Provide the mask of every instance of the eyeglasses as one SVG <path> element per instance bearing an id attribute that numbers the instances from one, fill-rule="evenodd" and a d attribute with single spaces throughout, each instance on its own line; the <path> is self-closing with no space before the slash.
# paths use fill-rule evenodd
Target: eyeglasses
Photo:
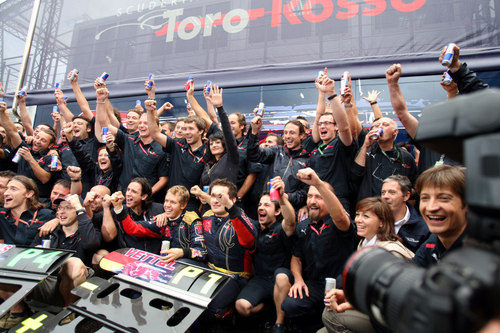
<path id="1" fill-rule="evenodd" d="M 329 121 L 325 121 L 323 122 L 318 122 L 318 126 L 328 126 L 334 124 L 332 125 L 336 125 L 336 122 Z"/>

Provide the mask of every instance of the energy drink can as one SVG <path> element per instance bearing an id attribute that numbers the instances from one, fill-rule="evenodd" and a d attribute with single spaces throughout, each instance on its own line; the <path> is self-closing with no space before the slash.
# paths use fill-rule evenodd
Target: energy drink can
<path id="1" fill-rule="evenodd" d="M 454 47 L 457 46 L 453 43 L 449 43 L 447 47 L 441 63 L 442 63 L 443 66 L 445 66 L 449 67 L 451 64 L 453 59 L 454 53 Z"/>
<path id="2" fill-rule="evenodd" d="M 50 168 L 52 169 L 56 169 L 57 167 L 58 157 L 54 155 L 51 156 L 51 161 Z"/>
<path id="3" fill-rule="evenodd" d="M 18 96 L 22 96 L 26 95 L 26 93 L 27 87 L 25 86 L 24 85 L 18 93 Z"/>
<path id="4" fill-rule="evenodd" d="M 103 127 L 102 130 L 102 139 L 105 143 L 106 141 L 106 137 L 108 133 L 109 130 L 108 127 Z"/>
<path id="5" fill-rule="evenodd" d="M 203 186 L 203 192 L 208 193 L 209 193 L 210 186 L 206 185 L 208 186 Z"/>
<path id="6" fill-rule="evenodd" d="M 74 69 L 70 72 L 69 81 L 72 82 L 74 81 L 77 74 L 79 74 L 79 71 L 76 69 Z"/>
<path id="7" fill-rule="evenodd" d="M 210 87 L 212 83 L 212 82 L 208 80 L 206 83 L 205 91 L 203 91 L 207 94 L 211 93 L 210 92 Z"/>
<path id="8" fill-rule="evenodd" d="M 166 240 L 163 240 L 161 244 L 161 252 L 159 253 L 162 253 L 168 250 L 169 250 L 170 246 L 170 241 Z"/>
<path id="9" fill-rule="evenodd" d="M 52 113 L 59 113 L 59 111 L 58 106 L 53 106 L 53 110 Z"/>
<path id="10" fill-rule="evenodd" d="M 141 101 L 140 100 L 136 100 L 136 106 L 140 106 L 141 105 Z"/>
<path id="11" fill-rule="evenodd" d="M 341 95 L 344 95 L 345 93 L 345 89 L 347 85 L 349 73 L 348 71 L 345 71 L 342 76 L 341 79 L 341 92 L 340 90 Z"/>
<path id="12" fill-rule="evenodd" d="M 51 243 L 50 239 L 45 239 L 43 240 L 42 241 L 42 248 L 50 248 L 51 244 Z"/>
<path id="13" fill-rule="evenodd" d="M 447 86 L 451 84 L 452 80 L 452 78 L 449 73 L 449 70 L 447 70 L 445 74 L 445 76 L 443 80 L 443 85 L 446 85 Z"/>
<path id="14" fill-rule="evenodd" d="M 373 134 L 370 138 L 373 140 L 378 140 L 379 138 L 383 133 L 383 129 L 381 128 L 379 128 L 376 133 Z"/>
<path id="15" fill-rule="evenodd" d="M 270 182 L 269 187 L 270 199 L 273 201 L 279 201 L 280 197 L 279 192 L 277 189 L 275 189 L 272 183 L 273 182 Z"/>
<path id="16" fill-rule="evenodd" d="M 256 110 L 256 115 L 261 117 L 263 116 L 264 108 L 265 104 L 262 102 L 260 102 L 259 105 L 257 112 Z"/>
<path id="17" fill-rule="evenodd" d="M 103 83 L 106 81 L 109 76 L 109 74 L 105 72 L 103 72 L 99 78 L 99 81 Z"/>
<path id="18" fill-rule="evenodd" d="M 327 293 L 333 289 L 336 289 L 336 279 L 334 278 L 325 278 L 325 291 L 324 293 L 326 298 Z M 327 302 L 326 304 L 325 302 L 325 306 L 328 306 Z"/>
<path id="19" fill-rule="evenodd" d="M 189 77 L 184 87 L 185 90 L 189 90 L 191 86 L 191 85 L 194 81 L 193 77 Z"/>
<path id="20" fill-rule="evenodd" d="M 149 74 L 148 79 L 148 87 L 151 88 L 152 88 L 153 84 L 154 75 L 153 74 Z"/>
<path id="21" fill-rule="evenodd" d="M 61 86 L 59 82 L 56 82 L 55 86 L 55 90 L 57 90 L 61 89 Z"/>
<path id="22" fill-rule="evenodd" d="M 323 74 L 324 76 L 324 71 L 319 71 L 318 74 L 317 78 L 320 78 Z"/>
<path id="23" fill-rule="evenodd" d="M 16 153 L 12 159 L 12 162 L 15 163 L 19 163 L 21 157 L 16 151 Z"/>

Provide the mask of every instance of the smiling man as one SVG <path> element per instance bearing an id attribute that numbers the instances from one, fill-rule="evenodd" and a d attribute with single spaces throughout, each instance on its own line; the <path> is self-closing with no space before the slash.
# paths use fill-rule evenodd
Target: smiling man
<path id="1" fill-rule="evenodd" d="M 195 116 L 189 116 L 183 119 L 183 139 L 172 138 L 162 133 L 158 124 L 156 114 L 156 101 L 152 100 L 146 100 L 145 105 L 147 112 L 148 125 L 151 135 L 151 137 L 163 147 L 164 152 L 171 154 L 171 161 L 169 177 L 169 187 L 176 185 L 182 185 L 189 188 L 199 184 L 205 164 L 204 158 L 208 149 L 203 143 L 202 138 L 206 129 L 205 122 L 202 118 Z M 192 194 L 188 203 L 187 210 L 196 212 L 199 207 L 200 203 Z M 207 138 L 219 128 L 212 122 L 207 131 Z"/>
<path id="2" fill-rule="evenodd" d="M 327 181 L 335 188 L 336 194 L 346 210 L 349 211 L 349 182 L 350 170 L 356 147 L 352 136 L 346 111 L 342 105 L 340 97 L 335 92 L 335 88 L 334 81 L 325 75 L 321 75 L 316 81 L 316 86 L 318 90 L 318 101 L 315 120 L 313 127 L 312 136 L 314 142 L 318 144 L 317 148 L 312 151 L 308 164 L 317 173 L 321 180 Z M 331 103 L 326 113 L 325 98 L 326 96 Z"/>
<path id="3" fill-rule="evenodd" d="M 365 140 L 356 157 L 351 170 L 351 180 L 353 187 L 358 193 L 357 202 L 367 197 L 379 195 L 382 187 L 383 180 L 392 175 L 398 174 L 407 176 L 413 184 L 416 178 L 417 170 L 416 164 L 412 155 L 407 151 L 401 148 L 395 147 L 394 142 L 398 133 L 397 123 L 392 119 L 384 117 L 375 121 L 372 125 L 370 132 L 366 135 Z"/>
<path id="4" fill-rule="evenodd" d="M 279 176 L 272 180 L 274 188 L 280 193 L 279 201 L 272 201 L 269 193 L 265 192 L 261 196 L 258 207 L 258 222 L 253 222 L 258 232 L 256 250 L 253 255 L 255 275 L 240 293 L 236 302 L 236 309 L 242 316 L 249 316 L 257 313 L 263 309 L 265 300 L 273 300 L 276 308 L 277 315 L 274 331 L 284 329 L 285 314 L 281 308 L 281 304 L 286 297 L 289 289 L 292 276 L 289 270 L 292 246 L 292 236 L 295 231 L 295 212 L 288 200 L 288 196 L 284 191 L 284 184 Z"/>
<path id="5" fill-rule="evenodd" d="M 190 259 L 198 261 L 205 261 L 207 253 L 205 246 L 201 220 L 195 212 L 186 211 L 186 207 L 189 200 L 189 191 L 183 186 L 176 185 L 170 188 L 167 192 L 163 207 L 165 212 L 154 217 L 156 223 L 151 223 L 148 221 L 135 221 L 131 219 L 127 219 L 123 220 L 123 229 L 128 235 L 140 237 L 162 238 L 162 242 L 166 240 L 170 242 L 170 248 L 165 251 L 161 252 L 163 255 L 161 260 L 167 263 L 182 258 Z"/>
<path id="6" fill-rule="evenodd" d="M 312 168 L 307 168 L 299 171 L 297 177 L 302 181 L 310 186 L 307 196 L 308 219 L 300 222 L 296 229 L 297 238 L 290 266 L 294 278 L 294 282 L 290 289 L 288 296 L 282 303 L 282 308 L 288 318 L 303 318 L 303 323 L 314 323 L 313 319 L 320 315 L 324 307 L 324 290 L 326 277 L 338 277 L 348 257 L 356 249 L 356 234 L 354 226 L 347 213 L 336 196 L 330 184 L 321 180 Z"/>
<path id="7" fill-rule="evenodd" d="M 210 268 L 232 275 L 231 279 L 209 305 L 206 312 L 209 318 L 226 318 L 231 312 L 232 306 L 241 289 L 245 286 L 251 274 L 252 267 L 250 254 L 254 250 L 257 230 L 255 226 L 243 211 L 235 204 L 237 192 L 235 184 L 225 179 L 217 179 L 210 185 L 210 204 L 211 210 L 204 214 L 202 220 L 205 242 L 208 253 L 207 260 Z"/>
<path id="8" fill-rule="evenodd" d="M 167 157 L 161 146 L 154 140 L 149 128 L 146 114 L 143 114 L 140 118 L 138 126 L 139 135 L 126 133 L 114 126 L 110 125 L 110 121 L 105 106 L 108 100 L 109 92 L 106 88 L 99 88 L 96 92 L 97 103 L 96 110 L 96 129 L 100 130 L 104 127 L 108 127 L 109 131 L 115 138 L 115 142 L 122 151 L 123 166 L 119 181 L 121 188 L 125 190 L 132 178 L 139 177 L 147 178 L 152 186 L 152 191 L 153 195 L 161 190 L 167 185 L 169 169 Z M 155 116 L 154 122 L 157 129 L 159 122 L 158 117 Z M 157 103 L 148 99 L 145 103 L 146 107 L 152 102 Z"/>
<path id="9" fill-rule="evenodd" d="M 290 120 L 285 125 L 283 133 L 284 146 L 275 146 L 268 148 L 259 148 L 258 143 L 258 136 L 263 125 L 261 116 L 256 116 L 252 119 L 251 126 L 252 130 L 248 135 L 248 141 L 247 156 L 249 161 L 259 163 L 270 165 L 268 172 L 266 182 L 278 175 L 283 179 L 290 203 L 297 209 L 305 204 L 307 193 L 307 186 L 296 178 L 297 171 L 305 167 L 310 155 L 308 151 L 302 146 L 302 139 L 305 135 L 305 129 L 302 123 L 298 120 Z"/>
<path id="10" fill-rule="evenodd" d="M 466 215 L 467 209 L 467 205 L 465 201 L 465 168 L 454 166 L 443 165 L 428 169 L 419 176 L 416 185 L 416 189 L 420 196 L 420 211 L 431 233 L 431 235 L 426 242 L 421 245 L 415 254 L 412 262 L 422 267 L 428 267 L 439 262 L 449 251 L 462 247 L 464 232 L 467 226 L 467 220 Z"/>
<path id="11" fill-rule="evenodd" d="M 101 229 L 104 241 L 109 242 L 118 237 L 119 247 L 132 247 L 154 253 L 159 253 L 161 243 L 159 238 L 145 237 L 140 237 L 128 234 L 124 227 L 129 223 L 135 223 L 142 221 L 149 223 L 154 221 L 153 217 L 162 213 L 163 209 L 161 204 L 152 202 L 152 189 L 147 179 L 143 178 L 134 178 L 127 187 L 125 198 L 121 192 L 116 192 L 111 196 L 105 195 L 103 199 L 103 223 Z M 113 205 L 113 213 L 109 206 Z M 125 207 L 122 205 L 125 200 Z"/>

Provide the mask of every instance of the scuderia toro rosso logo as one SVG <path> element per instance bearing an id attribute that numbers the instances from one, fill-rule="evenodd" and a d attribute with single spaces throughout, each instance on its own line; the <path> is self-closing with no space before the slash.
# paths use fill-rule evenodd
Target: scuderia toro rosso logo
<path id="1" fill-rule="evenodd" d="M 425 4 L 426 0 L 330 0 L 268 0 L 270 8 L 260 8 L 250 9 L 236 8 L 226 12 L 219 11 L 212 13 L 206 13 L 204 17 L 184 15 L 184 8 L 173 8 L 181 5 L 184 6 L 188 3 L 202 5 L 204 1 L 182 0 L 158 0 L 141 3 L 124 8 L 118 8 L 117 16 L 140 13 L 145 13 L 138 18 L 136 23 L 129 22 L 115 25 L 103 30 L 96 34 L 95 39 L 99 40 L 102 34 L 110 30 L 123 26 L 137 25 L 141 29 L 150 29 L 159 37 L 163 36 L 166 43 L 172 42 L 177 38 L 184 40 L 189 40 L 198 36 L 208 37 L 212 35 L 215 27 L 221 26 L 223 30 L 229 34 L 241 33 L 248 26 L 250 21 L 257 20 L 266 20 L 272 28 L 280 27 L 285 20 L 292 25 L 296 25 L 322 22 L 328 20 L 347 20 L 359 15 L 366 16 L 376 16 L 381 14 L 390 6 L 400 12 L 412 12 L 418 10 Z M 218 2 L 211 2 L 210 5 L 214 6 Z M 224 1 L 220 5 L 228 3 Z"/>

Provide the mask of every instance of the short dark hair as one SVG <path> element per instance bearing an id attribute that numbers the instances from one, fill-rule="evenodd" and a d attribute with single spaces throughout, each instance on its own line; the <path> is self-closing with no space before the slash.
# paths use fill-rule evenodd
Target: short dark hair
<path id="1" fill-rule="evenodd" d="M 278 134 L 273 132 L 271 132 L 267 134 L 267 137 L 272 136 L 272 137 L 276 137 L 277 139 L 277 143 L 279 146 L 283 146 L 284 145 L 284 141 L 281 135 Z"/>
<path id="2" fill-rule="evenodd" d="M 160 126 L 162 126 L 166 124 L 167 124 L 168 127 L 170 131 L 174 131 L 175 129 L 176 123 L 169 121 L 165 121 L 161 123 Z"/>
<path id="3" fill-rule="evenodd" d="M 0 171 L 0 178 L 6 178 L 10 180 L 15 176 L 16 176 L 16 173 L 12 172 L 14 171 L 8 170 L 2 170 L 4 171 Z"/>
<path id="4" fill-rule="evenodd" d="M 55 187 L 55 185 L 59 185 L 65 188 L 70 189 L 71 187 L 71 182 L 69 180 L 65 179 L 61 179 L 57 180 L 54 184 Z"/>
<path id="5" fill-rule="evenodd" d="M 50 128 L 41 128 L 39 131 L 39 133 L 42 132 L 49 135 L 50 136 L 50 140 L 49 144 L 54 144 L 56 141 L 57 136 L 52 127 L 48 127 Z"/>
<path id="6" fill-rule="evenodd" d="M 222 186 L 228 188 L 228 195 L 230 199 L 236 198 L 237 196 L 237 189 L 236 185 L 232 182 L 225 178 L 220 179 L 220 178 L 213 181 L 210 186 L 210 194 L 212 191 L 214 186 Z"/>
<path id="7" fill-rule="evenodd" d="M 91 129 L 90 121 L 86 118 L 84 116 L 78 115 L 79 116 L 75 116 L 72 118 L 72 122 L 73 121 L 77 119 L 81 119 L 85 121 L 86 121 L 87 127 L 87 129 Z"/>
<path id="8" fill-rule="evenodd" d="M 289 124 L 293 124 L 299 128 L 299 134 L 304 134 L 306 132 L 305 128 L 303 124 L 300 120 L 294 119 L 292 120 L 290 120 L 287 122 L 286 123 L 284 127 L 285 127 Z"/>
<path id="9" fill-rule="evenodd" d="M 202 130 L 205 131 L 206 129 L 206 125 L 205 121 L 201 118 L 197 116 L 189 116 L 183 119 L 184 124 L 185 123 L 195 123 L 195 124 L 198 129 L 198 130 Z"/>

